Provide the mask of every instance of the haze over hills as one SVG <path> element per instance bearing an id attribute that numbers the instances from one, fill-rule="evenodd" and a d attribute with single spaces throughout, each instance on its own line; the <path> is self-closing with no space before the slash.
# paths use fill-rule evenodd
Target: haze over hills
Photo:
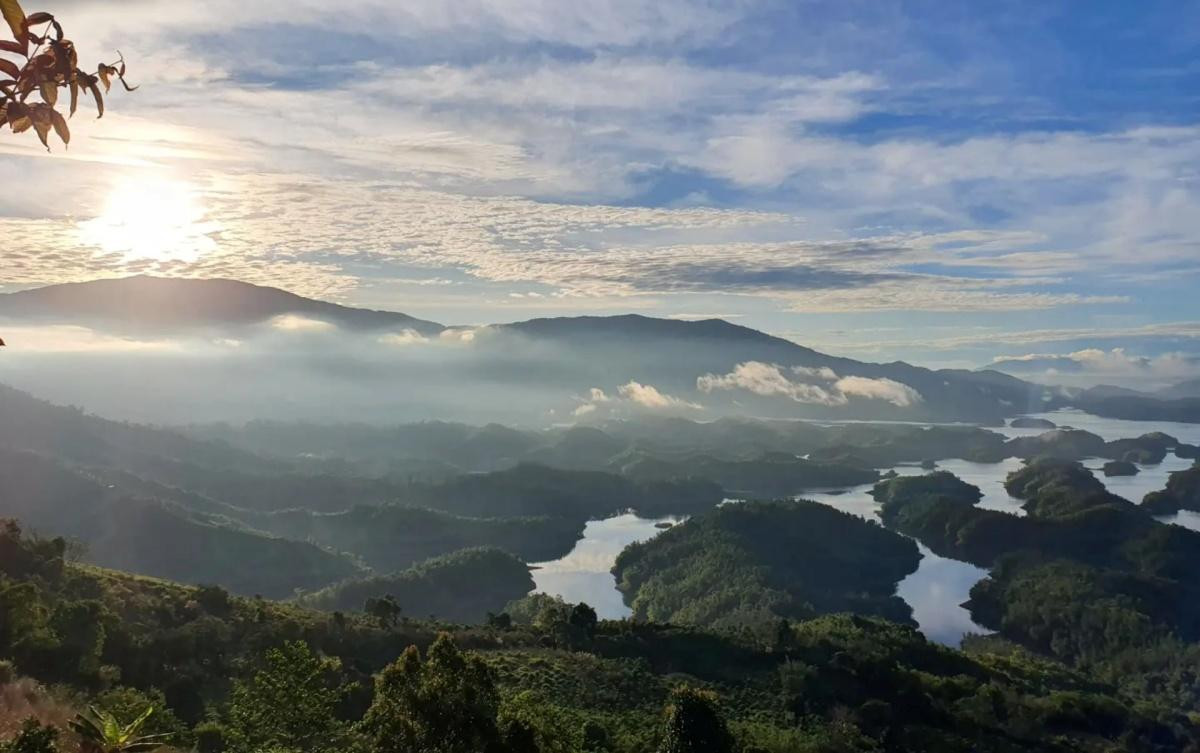
<path id="1" fill-rule="evenodd" d="M 717 319 L 686 321 L 632 315 L 547 318 L 507 324 L 452 328 L 399 313 L 351 308 L 235 281 L 137 277 L 48 287 L 0 296 L 0 322 L 14 331 L 0 378 L 56 401 L 80 403 L 109 415 L 168 422 L 260 418 L 452 419 L 473 422 L 588 421 L 644 411 L 710 419 L 731 414 L 827 418 L 995 422 L 1006 416 L 1042 408 L 1045 389 L 999 372 L 927 369 L 901 362 L 875 364 L 825 354 L 784 339 Z M 65 323 L 119 338 L 110 347 L 93 342 L 43 350 L 36 328 Z M 208 415 L 188 415 L 176 397 L 203 397 Z M 82 367 L 98 375 L 89 388 L 72 378 Z M 139 349 L 136 369 L 121 351 Z M 172 406 L 155 413 L 155 403 Z M 420 389 L 421 399 L 405 399 Z M 142 344 L 147 331 L 156 339 Z"/>

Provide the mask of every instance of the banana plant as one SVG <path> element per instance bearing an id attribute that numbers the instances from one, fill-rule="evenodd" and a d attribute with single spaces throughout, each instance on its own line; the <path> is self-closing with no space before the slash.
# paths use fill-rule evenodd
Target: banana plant
<path id="1" fill-rule="evenodd" d="M 139 735 L 141 729 L 154 711 L 154 707 L 149 707 L 136 719 L 127 725 L 123 725 L 110 713 L 92 706 L 87 714 L 79 713 L 68 726 L 81 737 L 81 753 L 144 753 L 155 750 L 165 744 L 166 735 Z"/>

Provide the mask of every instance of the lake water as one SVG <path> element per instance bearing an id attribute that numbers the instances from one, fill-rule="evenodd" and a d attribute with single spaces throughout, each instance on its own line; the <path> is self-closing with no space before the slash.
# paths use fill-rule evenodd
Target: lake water
<path id="1" fill-rule="evenodd" d="M 647 540 L 660 532 L 659 522 L 679 522 L 679 518 L 647 519 L 628 513 L 604 520 L 587 523 L 583 537 L 566 557 L 551 562 L 537 563 L 533 575 L 538 591 L 558 595 L 570 602 L 588 602 L 602 619 L 622 619 L 632 614 L 617 590 L 611 570 L 618 554 L 631 543 Z M 914 619 L 929 639 L 955 646 L 967 632 L 988 632 L 971 621 L 969 613 L 962 607 L 972 586 L 988 573 L 972 564 L 938 556 L 919 544 L 923 556 L 917 571 L 898 583 L 897 592 L 913 609 Z M 1100 418 L 1074 410 L 1036 415 L 1059 425 L 1088 430 L 1108 440 L 1132 437 L 1157 430 L 1189 443 L 1200 444 L 1200 424 L 1130 421 Z M 1009 496 L 1002 486 L 1007 474 L 1021 466 L 1021 460 L 1012 457 L 1000 463 L 989 464 L 955 460 L 940 461 L 937 469 L 949 471 L 982 490 L 981 507 L 1023 516 L 1019 501 Z M 1099 471 L 1102 460 L 1084 461 L 1110 491 L 1136 503 L 1148 492 L 1164 488 L 1169 472 L 1189 468 L 1193 462 L 1170 455 L 1158 466 L 1141 466 L 1137 476 L 1105 478 Z M 878 520 L 877 507 L 869 495 L 871 484 L 851 488 L 815 490 L 801 496 L 871 520 Z M 1186 511 L 1158 519 L 1200 531 L 1200 514 Z M 1009 437 L 1039 434 L 1042 430 L 1003 428 L 992 429 Z M 927 472 L 912 464 L 893 468 L 900 475 L 919 475 Z"/>

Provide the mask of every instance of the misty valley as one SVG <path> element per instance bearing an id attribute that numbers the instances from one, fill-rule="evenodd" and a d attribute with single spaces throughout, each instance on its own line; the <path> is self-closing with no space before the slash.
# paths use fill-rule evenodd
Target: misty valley
<path id="1" fill-rule="evenodd" d="M 55 730 L 54 714 L 85 702 L 123 724 L 146 708 L 150 743 L 204 751 L 331 750 L 443 750 L 427 740 L 473 729 L 461 750 L 644 751 L 663 745 L 660 721 L 693 710 L 708 742 L 743 751 L 941 750 L 1184 751 L 1200 744 L 1200 428 L 1186 384 L 1170 395 L 1091 390 L 1023 380 L 994 370 L 937 370 L 836 358 L 727 322 L 598 316 L 451 329 L 400 314 L 348 308 L 240 283 L 133 278 L 0 294 L 6 348 L 0 357 L 0 542 L 0 710 L 16 721 L 11 745 L 30 745 Z"/>

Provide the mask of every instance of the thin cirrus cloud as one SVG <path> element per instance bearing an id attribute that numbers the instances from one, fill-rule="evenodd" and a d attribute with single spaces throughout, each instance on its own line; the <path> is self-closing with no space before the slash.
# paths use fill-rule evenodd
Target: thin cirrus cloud
<path id="1" fill-rule="evenodd" d="M 121 47 L 142 90 L 116 96 L 104 121 L 78 122 L 71 150 L 48 156 L 14 136 L 0 146 L 0 178 L 21 175 L 22 194 L 0 201 L 0 287 L 9 288 L 136 273 L 232 277 L 353 303 L 362 302 L 465 323 L 506 319 L 539 306 L 651 310 L 668 316 L 715 309 L 772 332 L 803 331 L 807 322 L 848 315 L 864 330 L 904 316 L 911 332 L 930 325 L 922 312 L 954 316 L 964 338 L 983 321 L 1020 333 L 1027 312 L 1061 309 L 1064 329 L 1095 330 L 1094 315 L 1116 311 L 1159 325 L 1197 313 L 1183 288 L 1200 273 L 1200 125 L 1169 93 L 1151 100 L 1130 89 L 1124 117 L 1050 99 L 1022 75 L 1068 76 L 1027 47 L 1005 54 L 987 7 L 961 32 L 973 58 L 953 66 L 913 30 L 923 25 L 917 9 L 885 13 L 871 3 L 785 9 L 770 3 L 608 0 L 584 4 L 471 0 L 395 4 L 374 0 L 194 4 L 131 0 L 118 15 L 98 0 L 73 0 L 55 8 L 87 57 Z M 195 212 L 161 211 L 172 222 L 154 227 L 105 203 L 114 193 L 145 197 L 169 185 L 183 185 Z M 64 210 L 60 185 L 76 185 L 79 200 Z M 1170 30 L 1170 25 L 1147 10 L 1147 27 Z M 141 237 L 122 241 L 124 226 Z"/>

